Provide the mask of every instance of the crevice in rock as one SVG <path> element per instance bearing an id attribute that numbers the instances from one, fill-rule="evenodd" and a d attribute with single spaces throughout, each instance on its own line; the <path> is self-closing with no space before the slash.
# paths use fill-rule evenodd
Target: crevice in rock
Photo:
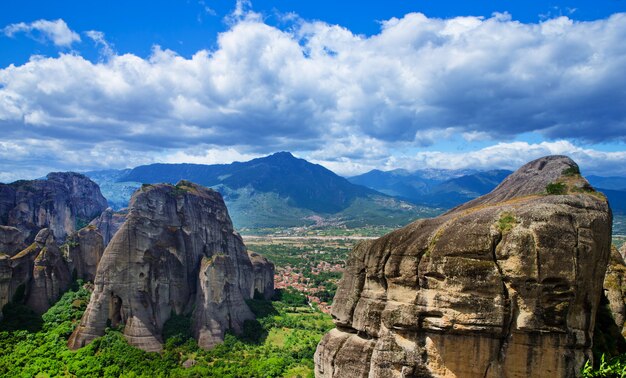
<path id="1" fill-rule="evenodd" d="M 502 330 L 502 334 L 500 338 L 500 344 L 498 350 L 498 356 L 496 361 L 491 361 L 487 366 L 484 373 L 484 377 L 486 378 L 491 367 L 496 363 L 500 363 L 504 360 L 506 351 L 508 347 L 508 340 L 511 334 L 513 324 L 517 310 L 513 299 L 509 293 L 509 290 L 506 284 L 506 278 L 502 269 L 498 262 L 497 253 L 496 254 L 497 248 L 503 239 L 502 233 L 498 233 L 493 237 L 491 245 L 491 253 L 493 261 L 501 279 L 502 285 L 502 293 L 504 300 L 504 308 L 503 312 L 504 316 Z"/>

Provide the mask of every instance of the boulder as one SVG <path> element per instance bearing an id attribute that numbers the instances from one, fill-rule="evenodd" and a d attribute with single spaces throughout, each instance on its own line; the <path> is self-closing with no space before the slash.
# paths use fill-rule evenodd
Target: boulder
<path id="1" fill-rule="evenodd" d="M 490 193 L 435 218 L 420 220 L 376 240 L 359 243 L 350 255 L 333 303 L 332 314 L 337 328 L 326 335 L 319 344 L 315 356 L 315 373 L 317 377 L 508 377 L 576 377 L 586 359 L 590 359 L 594 324 L 610 250 L 612 215 L 605 197 L 594 191 L 579 174 L 578 166 L 566 156 L 548 156 L 524 165 Z"/>
<path id="2" fill-rule="evenodd" d="M 253 266 L 240 236 L 235 232 L 221 195 L 214 191 L 186 181 L 181 181 L 175 186 L 163 184 L 145 185 L 132 196 L 126 220 L 107 245 L 97 269 L 90 303 L 79 325 L 67 344 L 73 349 L 80 348 L 104 333 L 106 327 L 125 323 L 124 333 L 129 343 L 147 351 L 158 351 L 162 349 L 162 333 L 164 324 L 172 314 L 192 316 L 192 330 L 201 347 L 208 348 L 222 340 L 227 329 L 241 332 L 245 320 L 252 319 L 253 315 L 245 302 L 253 294 Z"/>

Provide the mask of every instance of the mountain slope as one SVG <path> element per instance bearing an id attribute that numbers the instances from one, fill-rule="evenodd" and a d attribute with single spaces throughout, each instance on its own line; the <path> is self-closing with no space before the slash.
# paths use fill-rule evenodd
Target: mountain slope
<path id="1" fill-rule="evenodd" d="M 95 181 L 104 182 L 107 189 L 102 189 L 106 196 L 127 196 L 126 192 L 116 191 L 115 187 L 124 188 L 138 188 L 141 183 L 175 183 L 184 179 L 214 188 L 222 193 L 234 224 L 239 228 L 289 227 L 316 224 L 332 224 L 353 226 L 362 225 L 403 225 L 417 218 L 437 214 L 438 210 L 413 205 L 362 186 L 354 184 L 323 167 L 295 157 L 286 151 L 249 161 L 215 165 L 183 164 L 155 164 L 137 167 L 127 171 L 90 172 Z"/>
<path id="2" fill-rule="evenodd" d="M 449 170 L 427 170 L 412 172 L 402 170 L 384 171 L 374 170 L 364 174 L 349 178 L 351 182 L 369 187 L 384 193 L 402 198 L 417 204 L 439 207 L 452 207 L 487 193 L 497 186 L 512 171 L 502 170 L 494 170 L 482 172 Z"/>
<path id="3" fill-rule="evenodd" d="M 213 187 L 220 185 L 236 190 L 248 187 L 263 193 L 275 193 L 282 198 L 287 198 L 290 206 L 301 208 L 321 213 L 335 213 L 345 209 L 357 198 L 372 195 L 380 195 L 376 191 L 362 186 L 358 186 L 319 165 L 310 163 L 303 159 L 299 159 L 287 152 L 281 152 L 268 156 L 241 163 L 237 162 L 227 165 L 157 164 L 134 168 L 118 179 L 118 181 L 130 181 L 150 183 L 159 182 L 174 183 L 182 179 Z"/>

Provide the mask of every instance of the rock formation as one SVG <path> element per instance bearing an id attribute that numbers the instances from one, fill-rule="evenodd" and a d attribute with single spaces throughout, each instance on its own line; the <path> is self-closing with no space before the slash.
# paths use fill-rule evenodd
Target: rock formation
<path id="1" fill-rule="evenodd" d="M 622 335 L 626 336 L 626 264 L 620 252 L 614 247 L 612 247 L 608 265 L 604 281 L 604 292 L 609 302 L 609 306 L 614 320 Z"/>
<path id="2" fill-rule="evenodd" d="M 95 226 L 101 235 L 103 239 L 104 246 L 108 245 L 113 236 L 119 229 L 125 221 L 127 214 L 125 211 L 121 211 L 115 212 L 112 208 L 107 208 L 100 216 L 94 219 L 90 223 L 90 225 Z"/>
<path id="3" fill-rule="evenodd" d="M 201 347 L 209 348 L 222 340 L 226 329 L 242 330 L 244 320 L 254 318 L 244 300 L 249 299 L 254 291 L 253 266 L 241 238 L 234 230 L 222 197 L 219 193 L 186 181 L 182 181 L 175 185 L 145 185 L 133 195 L 126 220 L 107 245 L 97 269 L 91 300 L 80 324 L 69 340 L 69 346 L 74 349 L 81 347 L 103 334 L 106 327 L 125 323 L 124 333 L 129 343 L 146 351 L 159 351 L 162 347 L 162 328 L 172 314 L 192 314 L 193 332 Z"/>
<path id="4" fill-rule="evenodd" d="M 95 226 L 90 225 L 69 236 L 68 237 L 64 246 L 67 250 L 66 252 L 67 260 L 69 264 L 69 268 L 73 276 L 80 279 L 93 282 L 96 274 L 97 267 L 104 251 L 104 242 L 102 236 Z"/>
<path id="5" fill-rule="evenodd" d="M 52 233 L 45 229 L 37 235 L 38 239 L 43 232 L 45 237 L 36 242 L 40 248 L 40 252 L 37 255 L 33 263 L 32 278 L 28 288 L 26 304 L 38 314 L 42 314 L 50 308 L 58 299 L 70 286 L 72 279 L 71 275 L 66 263 L 63 258 Z"/>
<path id="6" fill-rule="evenodd" d="M 42 314 L 52 305 L 69 286 L 71 282 L 71 276 L 53 235 L 49 229 L 45 228 L 38 233 L 30 246 L 12 257 L 5 255 L 0 257 L 0 308 L 10 301 L 14 300 L 25 303 L 37 313 Z"/>
<path id="7" fill-rule="evenodd" d="M 268 300 L 274 295 L 274 265 L 264 257 L 256 252 L 248 251 L 248 255 L 253 267 L 253 283 L 249 286 L 252 288 L 251 297 L 261 295 L 264 299 Z"/>
<path id="8" fill-rule="evenodd" d="M 26 247 L 25 242 L 26 237 L 20 230 L 15 227 L 5 226 L 0 225 L 0 252 L 12 256 Z"/>
<path id="9" fill-rule="evenodd" d="M 9 184 L 0 184 L 0 224 L 17 228 L 23 235 L 25 243 L 30 244 L 39 230 L 43 228 L 49 228 L 57 240 L 62 240 L 69 234 L 86 224 L 108 207 L 106 200 L 102 195 L 98 186 L 84 175 L 71 173 L 50 173 L 45 180 L 19 181 Z"/>
<path id="10" fill-rule="evenodd" d="M 315 354 L 315 375 L 322 377 L 575 377 L 591 352 L 593 328 L 610 250 L 612 216 L 606 198 L 594 191 L 580 175 L 576 164 L 565 156 L 549 156 L 526 164 L 490 193 L 436 218 L 420 220 L 376 240 L 359 243 L 352 251 L 333 303 L 332 314 L 337 327 L 322 339 Z"/>

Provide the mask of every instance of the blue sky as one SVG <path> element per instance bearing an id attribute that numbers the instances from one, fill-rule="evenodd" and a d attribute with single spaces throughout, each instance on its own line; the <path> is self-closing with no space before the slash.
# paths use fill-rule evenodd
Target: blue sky
<path id="1" fill-rule="evenodd" d="M 321 1 L 106 1 L 23 1 L 4 4 L 0 25 L 0 182 L 40 176 L 51 170 L 85 170 L 128 167 L 151 162 L 221 163 L 252 158 L 284 149 L 349 176 L 375 168 L 515 168 L 529 159 L 552 153 L 568 154 L 578 161 L 585 172 L 606 175 L 626 175 L 626 19 L 626 0 L 580 1 L 387 1 L 383 2 Z"/>

